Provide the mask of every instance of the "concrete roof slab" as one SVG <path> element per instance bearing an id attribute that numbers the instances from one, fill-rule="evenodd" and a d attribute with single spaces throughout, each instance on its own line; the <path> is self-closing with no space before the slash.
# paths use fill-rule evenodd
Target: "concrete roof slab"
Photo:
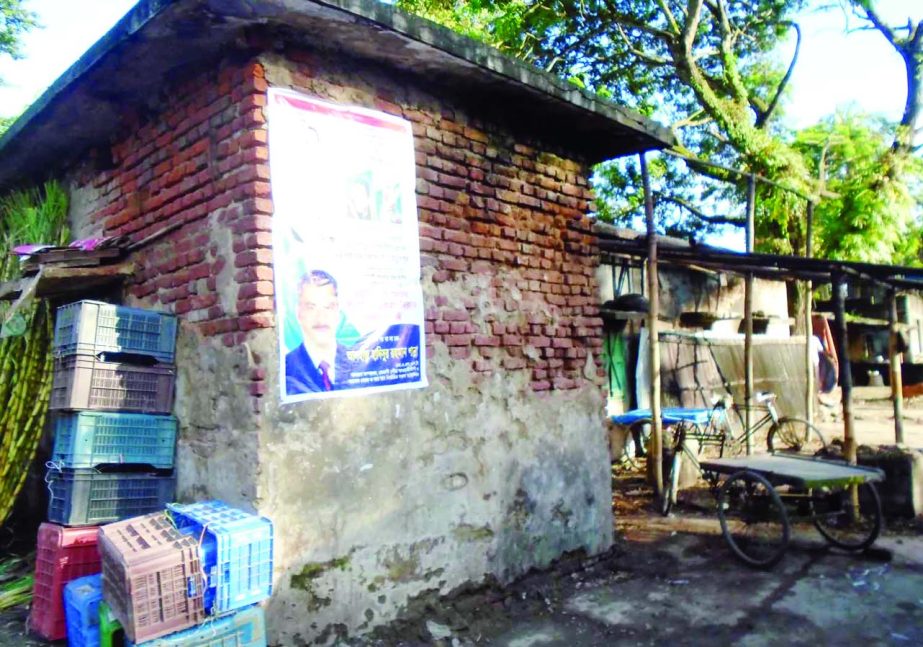
<path id="1" fill-rule="evenodd" d="M 172 78 L 206 69 L 228 55 L 252 56 L 256 53 L 246 37 L 255 30 L 270 34 L 283 42 L 354 57 L 401 71 L 427 86 L 470 105 L 473 113 L 594 162 L 673 144 L 672 134 L 659 124 L 508 57 L 494 49 L 380 2 L 363 0 L 142 0 L 48 89 L 0 139 L 0 188 L 40 179 L 85 154 L 88 149 L 111 141 L 119 132 L 126 109 L 144 112 L 163 105 L 163 90 Z"/>

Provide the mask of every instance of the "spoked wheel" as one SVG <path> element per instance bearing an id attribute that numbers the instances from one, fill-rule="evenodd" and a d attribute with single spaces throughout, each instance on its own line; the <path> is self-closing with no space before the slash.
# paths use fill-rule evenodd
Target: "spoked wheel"
<path id="1" fill-rule="evenodd" d="M 781 419 L 773 425 L 768 435 L 767 443 L 770 452 L 778 451 L 811 455 L 816 455 L 826 449 L 826 442 L 822 434 L 813 424 L 806 420 L 798 418 L 786 418 Z"/>
<path id="2" fill-rule="evenodd" d="M 882 525 L 882 510 L 880 498 L 874 484 L 867 482 L 858 485 L 858 509 L 855 507 L 851 487 L 830 491 L 815 490 L 811 492 L 812 518 L 814 525 L 829 543 L 843 549 L 853 551 L 862 551 L 871 546 L 880 533 Z"/>
<path id="3" fill-rule="evenodd" d="M 722 484 L 718 497 L 718 515 L 724 537 L 734 554 L 745 563 L 755 568 L 770 568 L 780 560 L 787 547 L 790 536 L 790 526 L 785 508 L 778 494 L 771 484 L 761 475 L 745 470 L 735 473 Z"/>

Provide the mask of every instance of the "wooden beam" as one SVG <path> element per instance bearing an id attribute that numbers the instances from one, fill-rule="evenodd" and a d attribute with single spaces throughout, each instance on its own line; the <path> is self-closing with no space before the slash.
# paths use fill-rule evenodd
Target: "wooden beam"
<path id="1" fill-rule="evenodd" d="M 889 293 L 889 346 L 890 380 L 894 414 L 895 436 L 895 443 L 904 444 L 903 411 L 903 396 L 901 367 L 903 354 L 899 352 L 898 336 L 899 332 L 898 324 L 897 293 L 892 289 Z"/>
<path id="2" fill-rule="evenodd" d="M 749 431 L 753 424 L 752 416 L 753 408 L 754 375 L 753 362 L 753 306 L 754 276 L 751 272 L 746 274 L 745 281 L 744 313 L 745 325 L 744 363 L 745 373 L 745 429 Z M 746 219 L 746 254 L 753 254 L 755 243 L 755 220 L 756 178 L 752 173 L 748 178 L 747 210 Z M 745 433 L 747 455 L 751 455 L 753 451 L 752 434 Z"/>
<path id="3" fill-rule="evenodd" d="M 839 346 L 839 375 L 842 394 L 842 406 L 844 426 L 844 456 L 849 463 L 855 464 L 857 445 L 855 437 L 853 413 L 852 408 L 852 382 L 851 369 L 848 351 L 848 337 L 845 312 L 845 300 L 847 288 L 843 275 L 839 273 L 834 273 L 832 282 L 835 320 L 835 328 L 834 332 Z"/>
<path id="4" fill-rule="evenodd" d="M 639 157 L 644 190 L 648 251 L 648 285 L 649 313 L 647 322 L 649 335 L 649 354 L 651 374 L 650 397 L 652 424 L 651 458 L 653 465 L 656 492 L 659 499 L 670 495 L 670 491 L 665 491 L 663 485 L 663 453 L 661 407 L 661 382 L 659 336 L 659 291 L 657 265 L 657 238 L 654 220 L 653 203 L 650 187 L 650 181 L 645 154 L 641 153 Z"/>
<path id="5" fill-rule="evenodd" d="M 61 267 L 53 265 L 42 266 L 42 275 L 36 287 L 35 296 L 39 298 L 62 298 L 78 295 L 88 290 L 119 285 L 127 278 L 135 274 L 136 266 L 131 262 L 123 262 L 117 264 L 88 267 Z M 0 300 L 13 301 L 19 297 L 23 288 L 31 279 L 27 278 L 0 283 Z"/>
<path id="6" fill-rule="evenodd" d="M 804 284 L 804 312 L 805 342 L 805 375 L 806 379 L 805 398 L 805 419 L 812 423 L 814 422 L 815 384 L 814 354 L 811 342 L 813 338 L 812 311 L 813 285 L 811 280 L 807 280 Z M 813 232 L 814 202 L 808 202 L 806 212 L 806 239 L 805 258 L 811 259 L 813 253 Z"/>

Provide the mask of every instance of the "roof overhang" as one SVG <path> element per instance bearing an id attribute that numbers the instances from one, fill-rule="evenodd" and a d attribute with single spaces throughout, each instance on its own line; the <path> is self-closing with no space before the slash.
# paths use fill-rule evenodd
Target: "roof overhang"
<path id="1" fill-rule="evenodd" d="M 126 110 L 156 110 L 164 105 L 164 88 L 175 78 L 202 70 L 229 56 L 255 55 L 254 33 L 272 36 L 274 41 L 357 58 L 395 69 L 471 107 L 472 112 L 593 163 L 674 144 L 672 134 L 659 124 L 501 54 L 494 49 L 378 1 L 361 0 L 142 0 L 50 87 L 0 138 L 0 189 L 44 177 L 84 154 L 88 149 L 110 142 L 118 135 Z"/>
<path id="2" fill-rule="evenodd" d="M 896 290 L 923 291 L 923 268 L 759 253 L 742 253 L 700 244 L 693 245 L 674 238 L 658 236 L 657 254 L 658 262 L 677 266 L 744 276 L 749 274 L 762 279 L 785 281 L 801 280 L 822 284 L 828 284 L 839 278 L 845 281 L 854 281 L 882 286 Z M 615 228 L 603 223 L 597 223 L 595 229 L 600 250 L 605 261 L 616 262 L 618 258 L 635 259 L 646 259 L 648 255 L 647 239 L 645 233 Z"/>

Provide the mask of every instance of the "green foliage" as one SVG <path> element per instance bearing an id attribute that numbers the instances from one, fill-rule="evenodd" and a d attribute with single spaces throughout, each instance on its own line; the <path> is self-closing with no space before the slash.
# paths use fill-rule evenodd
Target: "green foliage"
<path id="1" fill-rule="evenodd" d="M 6 557 L 0 561 L 0 612 L 7 610 L 14 607 L 26 604 L 32 600 L 33 577 L 31 572 L 34 568 L 25 560 L 18 557 Z"/>
<path id="2" fill-rule="evenodd" d="M 20 39 L 23 34 L 37 26 L 35 14 L 24 8 L 22 0 L 0 0 L 0 54 L 6 54 L 14 58 L 20 58 Z"/>
<path id="3" fill-rule="evenodd" d="M 724 2 L 648 0 L 402 0 L 399 5 L 460 30 L 584 88 L 670 124 L 682 154 L 760 175 L 802 195 L 816 195 L 819 189 L 817 148 L 812 142 L 827 131 L 825 124 L 796 136 L 781 125 L 778 97 L 784 97 L 787 67 L 774 61 L 775 48 L 794 30 L 793 17 L 806 5 L 804 0 L 728 0 Z M 842 197 L 825 202 L 817 209 L 816 252 L 831 257 L 884 261 L 911 261 L 918 252 L 919 228 L 918 214 L 919 158 L 887 152 L 889 135 L 896 142 L 906 140 L 907 126 L 901 130 L 883 131 L 830 148 L 831 175 L 826 188 Z M 649 162 L 658 227 L 661 232 L 692 238 L 743 225 L 746 199 L 746 178 L 670 157 L 652 157 Z M 757 190 L 756 233 L 757 250 L 788 254 L 805 253 L 807 200 L 772 184 L 760 183 Z M 627 227 L 643 224 L 643 194 L 636 160 L 618 160 L 598 166 L 594 175 L 599 218 Z M 879 30 L 897 47 L 910 48 L 910 40 L 884 28 Z M 859 17 L 871 22 L 868 0 L 841 0 L 861 9 Z"/>
<path id="4" fill-rule="evenodd" d="M 906 155 L 893 149 L 894 126 L 879 118 L 855 113 L 843 113 L 827 119 L 815 126 L 798 133 L 795 145 L 810 161 L 815 172 L 826 174 L 826 188 L 837 196 L 822 201 L 815 211 L 819 244 L 815 254 L 829 258 L 842 258 L 871 262 L 904 264 L 918 262 L 921 244 L 919 233 L 923 206 L 923 161 L 918 156 Z"/>
<path id="5" fill-rule="evenodd" d="M 51 345 L 53 336 L 51 311 L 46 302 L 21 307 L 18 315 L 23 317 L 26 334 L 0 339 L 0 402 L 5 403 L 0 413 L 0 524 L 6 519 L 21 488 L 42 433 L 50 395 L 52 372 Z M 68 197 L 58 184 L 49 181 L 41 190 L 17 191 L 0 200 L 0 280 L 9 280 L 19 275 L 19 260 L 10 253 L 15 245 L 38 242 L 63 245 L 68 239 L 67 217 Z"/>

